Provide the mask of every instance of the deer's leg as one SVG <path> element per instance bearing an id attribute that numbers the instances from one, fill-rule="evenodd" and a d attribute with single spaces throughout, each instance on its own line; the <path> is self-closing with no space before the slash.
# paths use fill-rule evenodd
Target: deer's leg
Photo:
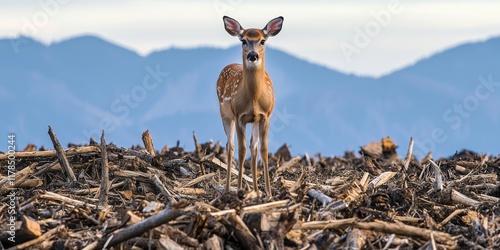
<path id="1" fill-rule="evenodd" d="M 226 151 L 227 149 L 227 166 L 228 164 L 227 177 L 225 191 L 226 192 L 228 192 L 230 187 L 231 179 L 231 172 L 233 159 L 234 149 L 235 148 L 234 144 L 234 140 L 235 122 L 234 120 L 226 119 L 227 120 L 223 120 L 223 124 L 224 128 L 227 138 Z"/>
<path id="2" fill-rule="evenodd" d="M 258 153 L 259 133 L 259 124 L 257 123 L 253 123 L 252 126 L 252 133 L 250 142 L 251 160 L 251 164 L 253 183 L 253 191 L 259 193 L 257 177 L 257 163 Z"/>
<path id="3" fill-rule="evenodd" d="M 269 172 L 268 159 L 268 133 L 270 122 L 269 117 L 265 117 L 260 120 L 259 125 L 260 138 L 261 142 L 260 148 L 261 158 L 263 162 L 264 168 L 265 189 L 268 196 L 270 197 L 272 196 Z"/>
<path id="4" fill-rule="evenodd" d="M 238 141 L 238 164 L 239 168 L 238 183 L 238 189 L 239 191 L 242 187 L 242 179 L 243 175 L 244 165 L 246 154 L 246 125 L 245 123 L 237 122 L 236 126 L 236 130 Z"/>

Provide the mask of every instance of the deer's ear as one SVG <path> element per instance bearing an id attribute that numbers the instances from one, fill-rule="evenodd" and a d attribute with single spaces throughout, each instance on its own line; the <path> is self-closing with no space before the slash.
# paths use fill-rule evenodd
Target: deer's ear
<path id="1" fill-rule="evenodd" d="M 262 30 L 266 36 L 274 36 L 278 34 L 281 30 L 284 19 L 281 15 L 280 17 L 275 18 L 268 22 L 268 23 Z"/>
<path id="2" fill-rule="evenodd" d="M 223 18 L 225 30 L 232 36 L 240 36 L 243 31 L 243 29 L 239 23 L 239 22 L 234 19 L 227 16 L 224 16 Z"/>

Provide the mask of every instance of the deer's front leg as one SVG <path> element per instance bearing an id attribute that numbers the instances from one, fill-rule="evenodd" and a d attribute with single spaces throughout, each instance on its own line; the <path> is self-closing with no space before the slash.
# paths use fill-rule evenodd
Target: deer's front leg
<path id="1" fill-rule="evenodd" d="M 270 117 L 266 117 L 262 119 L 261 118 L 259 125 L 260 138 L 261 142 L 260 148 L 261 156 L 264 165 L 264 169 L 265 189 L 268 196 L 268 198 L 272 196 L 270 180 L 269 168 L 268 163 L 268 133 L 270 122 Z"/>
<path id="2" fill-rule="evenodd" d="M 226 151 L 227 149 L 227 162 L 228 168 L 227 175 L 225 192 L 228 192 L 230 188 L 231 178 L 231 173 L 233 158 L 235 145 L 234 147 L 234 137 L 235 125 L 235 121 L 233 120 L 225 119 L 227 120 L 223 120 L 223 124 L 224 128 L 227 138 Z"/>
<path id="3" fill-rule="evenodd" d="M 243 176 L 244 164 L 246 156 L 246 125 L 245 123 L 237 122 L 236 126 L 236 130 L 238 141 L 238 164 L 239 168 L 238 183 L 238 189 L 239 191 L 242 187 L 242 180 Z"/>
<path id="4" fill-rule="evenodd" d="M 259 124 L 257 123 L 253 123 L 252 126 L 252 133 L 250 142 L 251 162 L 252 175 L 253 183 L 253 189 L 258 195 L 259 191 L 258 187 L 257 170 L 258 151 L 259 135 Z"/>

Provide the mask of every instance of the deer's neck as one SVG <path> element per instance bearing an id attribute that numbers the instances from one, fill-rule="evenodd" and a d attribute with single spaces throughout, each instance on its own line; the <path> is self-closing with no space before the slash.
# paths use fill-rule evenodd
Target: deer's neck
<path id="1" fill-rule="evenodd" d="M 259 66 L 261 67 L 255 68 L 249 68 L 251 69 L 244 68 L 243 77 L 244 87 L 246 91 L 250 96 L 250 97 L 254 98 L 260 95 L 261 91 L 262 92 L 265 85 L 265 70 L 264 65 Z"/>

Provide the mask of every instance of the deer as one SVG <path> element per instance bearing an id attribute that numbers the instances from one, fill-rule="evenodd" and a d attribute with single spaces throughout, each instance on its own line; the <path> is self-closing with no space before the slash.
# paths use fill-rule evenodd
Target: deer
<path id="1" fill-rule="evenodd" d="M 268 197 L 272 197 L 268 161 L 268 133 L 270 125 L 270 119 L 274 106 L 274 93 L 272 81 L 265 68 L 265 47 L 267 39 L 277 35 L 281 30 L 284 18 L 280 16 L 273 19 L 262 29 L 254 28 L 244 29 L 239 22 L 225 15 L 223 19 L 225 30 L 232 36 L 238 37 L 242 44 L 242 64 L 230 64 L 223 68 L 217 81 L 217 94 L 220 107 L 220 114 L 227 141 L 226 147 L 228 168 L 226 182 L 225 192 L 229 192 L 231 184 L 231 173 L 234 150 L 234 132 L 236 131 L 238 143 L 238 190 L 241 190 L 244 165 L 246 154 L 246 125 L 251 122 L 252 128 L 249 150 L 251 154 L 251 165 L 254 195 L 259 195 L 257 176 L 257 167 L 258 145 L 260 140 L 260 153 L 264 168 L 265 191 Z"/>

